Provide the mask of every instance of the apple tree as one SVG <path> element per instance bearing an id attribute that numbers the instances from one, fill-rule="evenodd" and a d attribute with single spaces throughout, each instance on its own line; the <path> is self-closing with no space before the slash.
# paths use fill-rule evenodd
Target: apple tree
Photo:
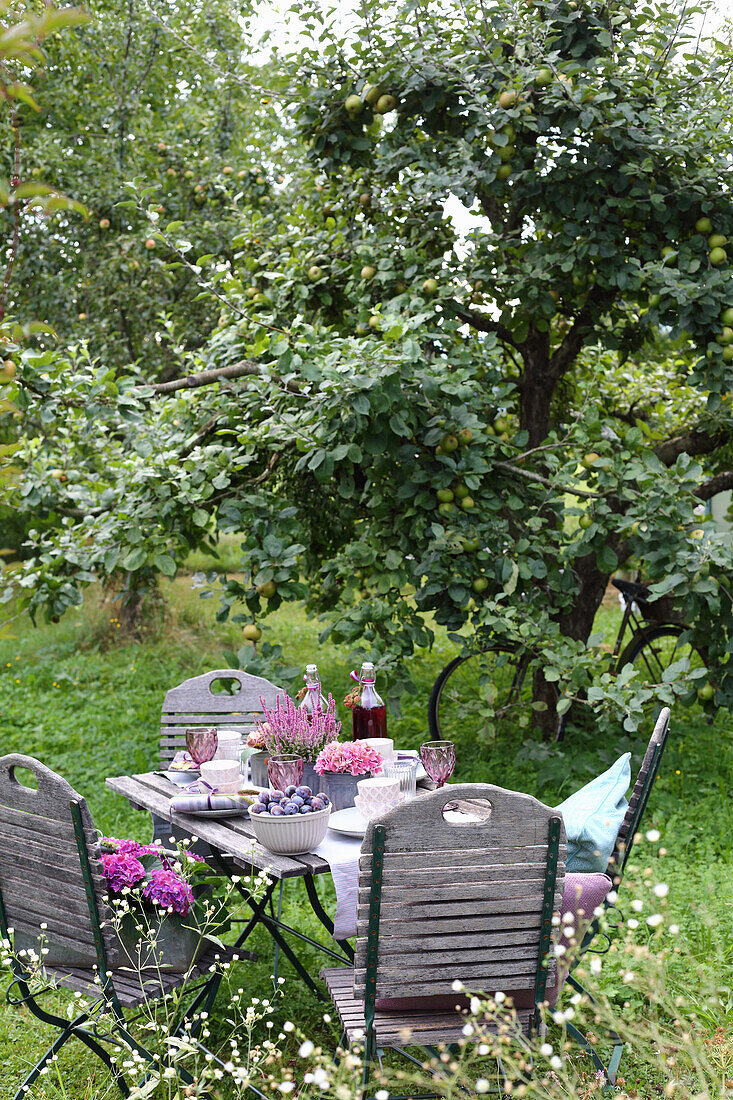
<path id="1" fill-rule="evenodd" d="M 645 5 L 562 1 L 556 5 L 450 4 L 435 12 L 407 3 L 399 19 L 376 3 L 364 4 L 360 33 L 345 37 L 313 1 L 302 0 L 297 15 L 314 42 L 279 60 L 279 101 L 289 168 L 264 218 L 243 210 L 226 260 L 195 255 L 180 223 L 156 219 L 157 190 L 131 186 L 128 209 L 148 218 L 155 246 L 222 310 L 207 343 L 187 350 L 179 377 L 153 382 L 139 369 L 120 371 L 75 352 L 27 350 L 12 392 L 18 408 L 35 425 L 15 457 L 20 473 L 8 499 L 27 513 L 62 516 L 57 529 L 34 536 L 33 557 L 6 588 L 6 599 L 54 616 L 81 599 L 82 587 L 101 577 L 174 575 L 189 550 L 227 531 L 241 534 L 242 574 L 198 579 L 221 596 L 221 613 L 250 624 L 239 659 L 246 667 L 270 671 L 287 656 L 287 639 L 268 638 L 266 612 L 293 598 L 323 616 L 333 638 L 382 661 L 394 700 L 411 688 L 407 660 L 432 642 L 436 623 L 450 632 L 459 653 L 480 649 L 498 637 L 529 660 L 531 695 L 513 735 L 530 721 L 549 738 L 562 712 L 637 727 L 654 701 L 694 697 L 705 675 L 704 705 L 733 703 L 732 540 L 700 517 L 708 498 L 732 484 L 733 284 L 727 246 L 733 227 L 730 175 L 730 44 L 698 40 L 683 19 Z M 657 606 L 681 621 L 709 672 L 677 663 L 657 686 L 632 671 L 618 678 L 592 625 L 611 574 L 640 561 Z M 279 147 L 267 166 L 277 172 Z"/>

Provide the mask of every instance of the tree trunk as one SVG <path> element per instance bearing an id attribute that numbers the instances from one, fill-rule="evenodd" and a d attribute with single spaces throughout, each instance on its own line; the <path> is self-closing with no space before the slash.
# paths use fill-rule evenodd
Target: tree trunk
<path id="1" fill-rule="evenodd" d="M 551 409 L 555 386 L 550 367 L 550 355 L 549 334 L 532 330 L 526 341 L 520 347 L 524 367 L 520 385 L 520 427 L 529 433 L 528 447 L 532 448 L 540 445 L 548 435 L 551 425 Z"/>

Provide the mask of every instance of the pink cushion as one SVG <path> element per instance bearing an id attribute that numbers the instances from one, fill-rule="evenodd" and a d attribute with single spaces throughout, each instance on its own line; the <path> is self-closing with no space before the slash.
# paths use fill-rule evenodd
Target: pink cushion
<path id="1" fill-rule="evenodd" d="M 603 903 L 612 886 L 611 878 L 600 872 L 587 873 L 568 872 L 565 877 L 561 915 L 561 919 L 572 913 L 573 920 L 563 920 L 563 931 L 560 941 L 572 958 L 573 949 L 581 942 L 586 929 L 593 919 L 594 910 Z M 375 1005 L 376 1011 L 389 1012 L 419 1011 L 424 1012 L 444 1012 L 468 1007 L 468 997 L 458 994 L 443 994 L 431 997 L 376 998 Z M 556 1004 L 569 971 L 568 954 L 558 958 L 558 984 L 546 988 L 546 999 L 551 1007 Z M 516 1009 L 528 1009 L 534 1007 L 534 988 L 509 992 Z"/>

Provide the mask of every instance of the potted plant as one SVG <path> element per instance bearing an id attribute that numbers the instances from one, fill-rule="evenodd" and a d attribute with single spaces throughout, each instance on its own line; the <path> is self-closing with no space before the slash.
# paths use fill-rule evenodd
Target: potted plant
<path id="1" fill-rule="evenodd" d="M 205 946 L 209 928 L 201 910 L 200 900 L 207 887 L 201 881 L 201 873 L 211 874 L 201 857 L 180 847 L 176 850 L 163 849 L 160 845 L 144 845 L 132 840 L 102 837 L 102 871 L 115 915 L 114 924 L 120 955 L 118 965 L 138 970 L 151 968 L 185 973 Z"/>
<path id="2" fill-rule="evenodd" d="M 267 767 L 266 736 L 268 728 L 266 723 L 260 723 L 250 732 L 247 738 L 247 747 L 257 750 L 249 757 L 250 773 L 251 782 L 257 787 L 264 787 L 268 786 Z"/>
<path id="3" fill-rule="evenodd" d="M 380 753 L 365 742 L 359 740 L 354 742 L 342 743 L 333 741 L 326 745 L 319 754 L 315 764 L 315 771 L 321 778 L 321 788 L 331 801 L 334 811 L 354 806 L 354 799 L 358 791 L 357 785 L 360 780 L 369 777 L 372 773 L 381 771 L 382 757 Z"/>
<path id="4" fill-rule="evenodd" d="M 311 714 L 304 708 L 297 706 L 289 696 L 277 696 L 275 707 L 270 709 L 261 698 L 265 720 L 258 725 L 254 733 L 257 748 L 261 744 L 264 748 L 261 760 L 256 761 L 254 756 L 250 758 L 253 784 L 264 787 L 268 785 L 266 766 L 268 754 L 297 754 L 304 759 L 303 784 L 313 787 L 316 783 L 315 762 L 322 749 L 329 743 L 336 740 L 342 726 L 335 716 L 335 703 L 330 693 L 325 711 L 317 704 Z M 248 737 L 248 746 L 253 744 Z"/>

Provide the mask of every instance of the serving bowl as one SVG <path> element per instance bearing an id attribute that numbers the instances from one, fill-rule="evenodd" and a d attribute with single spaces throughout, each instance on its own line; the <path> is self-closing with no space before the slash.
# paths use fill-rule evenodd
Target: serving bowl
<path id="1" fill-rule="evenodd" d="M 291 855 L 303 854 L 314 850 L 325 838 L 332 806 L 328 805 L 325 809 L 306 814 L 295 814 L 291 816 L 273 816 L 266 814 L 248 814 L 256 838 L 263 847 L 276 854 Z"/>

